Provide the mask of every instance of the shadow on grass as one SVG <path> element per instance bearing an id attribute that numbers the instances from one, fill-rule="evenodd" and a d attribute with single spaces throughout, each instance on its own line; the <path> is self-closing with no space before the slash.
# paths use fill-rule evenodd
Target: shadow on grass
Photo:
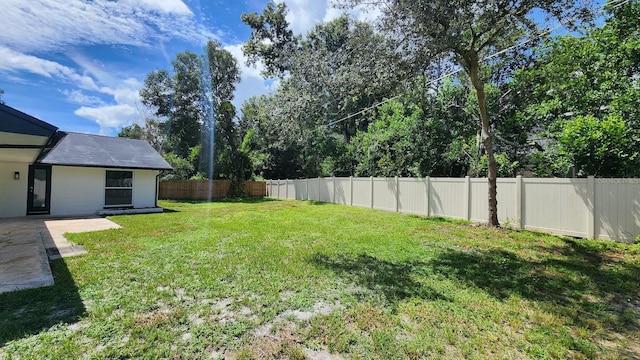
<path id="1" fill-rule="evenodd" d="M 343 255 L 329 256 L 322 254 L 315 254 L 311 260 L 314 264 L 331 270 L 340 276 L 349 279 L 359 286 L 365 287 L 377 294 L 381 294 L 388 303 L 393 304 L 408 298 L 417 298 L 427 300 L 449 300 L 437 291 L 415 280 L 427 264 L 420 262 L 405 262 L 397 263 L 376 258 L 367 254 L 360 254 L 354 257 Z"/>
<path id="2" fill-rule="evenodd" d="M 74 281 L 63 259 L 59 259 L 51 262 L 51 267 L 54 278 L 54 286 L 24 290 L 0 294 L 0 346 L 4 346 L 8 342 L 41 332 L 54 325 L 64 323 L 69 324 L 77 322 L 86 312 L 85 308 Z"/>
<path id="3" fill-rule="evenodd" d="M 547 311 L 571 318 L 576 325 L 587 325 L 594 320 L 611 329 L 622 332 L 631 332 L 640 330 L 640 325 L 637 318 L 640 314 L 639 282 L 640 276 L 640 265 L 618 259 L 608 258 L 597 250 L 574 240 L 565 239 L 565 245 L 553 247 L 540 261 L 524 259 L 513 253 L 502 250 L 492 250 L 479 252 L 446 251 L 430 262 L 434 272 L 481 289 L 497 299 L 505 299 L 512 294 L 529 300 L 541 302 Z"/>
<path id="4" fill-rule="evenodd" d="M 499 300 L 505 300 L 512 296 L 538 302 L 544 310 L 570 319 L 574 325 L 588 327 L 599 324 L 606 329 L 629 334 L 640 331 L 640 264 L 611 255 L 597 248 L 597 243 L 564 239 L 564 244 L 545 250 L 539 260 L 524 258 L 513 252 L 495 249 L 483 251 L 448 250 L 440 253 L 430 261 L 413 261 L 393 262 L 379 259 L 367 254 L 330 256 L 315 253 L 311 263 L 331 270 L 339 276 L 383 296 L 391 305 L 408 298 L 418 298 L 426 300 L 449 300 L 447 296 L 422 283 L 420 279 L 432 276 L 445 277 L 471 288 L 477 288 Z"/>
<path id="5" fill-rule="evenodd" d="M 319 201 L 315 200 L 307 200 L 306 202 L 310 205 L 334 205 L 334 204 L 326 202 Z"/>

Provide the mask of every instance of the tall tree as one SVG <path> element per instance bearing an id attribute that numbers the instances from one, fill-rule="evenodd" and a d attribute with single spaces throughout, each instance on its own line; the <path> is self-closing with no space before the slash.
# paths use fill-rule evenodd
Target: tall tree
<path id="1" fill-rule="evenodd" d="M 439 0 L 379 0 L 372 3 L 382 5 L 384 30 L 401 41 L 403 51 L 409 62 L 422 68 L 428 61 L 443 57 L 463 68 L 469 79 L 477 98 L 483 147 L 488 159 L 488 204 L 489 216 L 488 221 L 491 226 L 498 226 L 497 207 L 497 169 L 494 153 L 491 122 L 486 104 L 485 84 L 489 76 L 481 66 L 483 59 L 489 55 L 508 49 L 519 41 L 535 36 L 542 31 L 532 17 L 534 11 L 565 21 L 589 15 L 588 7 L 579 5 L 574 0 L 463 0 L 459 1 Z M 342 0 L 348 6 L 359 5 L 369 1 L 359 0 Z"/>
<path id="2" fill-rule="evenodd" d="M 144 105 L 154 108 L 155 115 L 167 119 L 167 138 L 170 150 L 178 156 L 185 159 L 189 157 L 192 148 L 200 144 L 201 138 L 201 125 L 203 121 L 201 81 L 200 80 L 200 69 L 201 65 L 200 58 L 194 53 L 188 51 L 178 54 L 172 62 L 173 68 L 173 75 L 163 69 L 150 72 L 145 79 L 145 84 L 139 92 Z"/>
<path id="3" fill-rule="evenodd" d="M 211 90 L 215 107 L 219 107 L 224 102 L 233 100 L 236 85 L 240 80 L 240 71 L 236 60 L 231 53 L 223 48 L 220 42 L 211 40 L 207 44 L 206 49 L 209 72 L 211 79 Z"/>
<path id="4" fill-rule="evenodd" d="M 173 106 L 173 111 L 169 120 L 169 138 L 173 143 L 174 152 L 179 156 L 187 158 L 193 148 L 201 143 L 201 126 L 204 121 L 203 104 L 203 100 L 201 86 L 201 59 L 194 53 L 186 51 L 178 54 L 172 63 L 174 70 L 174 79 L 173 83 L 174 91 L 172 99 Z"/>
<path id="5" fill-rule="evenodd" d="M 209 76 L 209 80 L 203 79 L 203 85 L 210 86 L 210 90 L 206 88 L 204 93 L 210 95 L 211 104 L 209 104 L 213 113 L 213 118 L 208 114 L 204 117 L 202 127 L 202 145 L 200 151 L 200 161 L 199 168 L 201 173 L 209 176 L 230 178 L 236 174 L 226 170 L 226 159 L 233 158 L 218 150 L 228 148 L 237 151 L 240 139 L 235 128 L 237 125 L 232 121 L 236 115 L 235 107 L 231 105 L 234 95 L 236 85 L 240 80 L 240 71 L 236 60 L 219 42 L 211 40 L 206 45 L 206 61 L 203 76 Z M 229 133 L 234 135 L 230 137 L 219 131 L 225 130 L 230 126 L 234 129 Z M 211 141 L 212 130 L 215 135 L 213 145 Z M 213 165 L 213 169 L 209 168 Z"/>
<path id="6" fill-rule="evenodd" d="M 195 175 L 199 172 L 206 177 L 211 171 L 211 160 L 216 163 L 214 148 L 209 135 L 214 129 L 214 121 L 229 122 L 234 125 L 232 120 L 235 116 L 235 108 L 229 106 L 234 94 L 235 86 L 240 80 L 239 69 L 235 58 L 216 41 L 209 41 L 202 57 L 188 51 L 177 54 L 176 59 L 172 61 L 173 72 L 163 69 L 150 72 L 145 79 L 144 87 L 139 91 L 143 104 L 153 108 L 156 116 L 162 119 L 163 123 L 146 123 L 144 131 L 134 127 L 123 129 L 125 136 L 127 132 L 143 132 L 151 139 L 159 140 L 157 136 L 152 136 L 148 133 L 166 136 L 166 145 L 168 152 L 172 153 L 172 159 L 184 169 L 181 174 Z M 190 163 L 190 167 L 181 165 L 186 161 Z M 215 120 L 210 116 L 213 111 Z M 156 146 L 164 146 L 157 142 Z"/>
<path id="7" fill-rule="evenodd" d="M 294 36 L 293 31 L 289 28 L 289 24 L 286 17 L 288 11 L 285 3 L 276 4 L 272 2 L 268 2 L 262 14 L 254 13 L 245 13 L 241 15 L 241 20 L 251 28 L 251 34 L 249 39 L 242 48 L 247 57 L 247 63 L 254 66 L 258 61 L 262 61 L 265 65 L 265 69 L 263 73 L 264 77 L 282 77 L 290 70 L 291 64 L 290 60 L 297 49 L 298 43 L 298 38 Z"/>

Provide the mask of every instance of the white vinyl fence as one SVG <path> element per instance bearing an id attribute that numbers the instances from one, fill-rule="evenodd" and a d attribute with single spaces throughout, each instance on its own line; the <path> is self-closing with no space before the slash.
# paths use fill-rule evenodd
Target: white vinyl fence
<path id="1" fill-rule="evenodd" d="M 633 242 L 640 234 L 640 179 L 598 179 L 591 177 L 584 179 L 561 179 L 523 178 L 519 176 L 515 178 L 498 178 L 498 215 L 500 222 L 516 228 L 541 231 L 574 237 L 611 239 L 623 242 Z M 405 213 L 464 219 L 476 222 L 486 222 L 488 218 L 488 186 L 486 178 L 358 178 L 323 178 L 292 180 L 267 180 L 267 196 L 283 199 L 310 200 Z"/>

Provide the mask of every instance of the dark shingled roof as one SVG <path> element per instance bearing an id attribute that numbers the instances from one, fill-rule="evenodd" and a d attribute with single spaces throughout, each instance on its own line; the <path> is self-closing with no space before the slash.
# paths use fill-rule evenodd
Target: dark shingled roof
<path id="1" fill-rule="evenodd" d="M 47 153 L 40 162 L 44 164 L 74 166 L 137 169 L 172 170 L 172 168 L 150 144 L 143 140 L 93 135 L 68 132 L 62 137 L 51 151 Z"/>

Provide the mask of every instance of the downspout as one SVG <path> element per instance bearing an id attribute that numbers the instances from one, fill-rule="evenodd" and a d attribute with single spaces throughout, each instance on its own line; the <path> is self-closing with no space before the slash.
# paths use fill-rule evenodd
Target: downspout
<path id="1" fill-rule="evenodd" d="M 158 206 L 159 185 L 159 177 L 164 174 L 164 170 L 161 170 L 156 176 L 156 181 L 155 194 L 154 207 L 157 208 Z"/>

